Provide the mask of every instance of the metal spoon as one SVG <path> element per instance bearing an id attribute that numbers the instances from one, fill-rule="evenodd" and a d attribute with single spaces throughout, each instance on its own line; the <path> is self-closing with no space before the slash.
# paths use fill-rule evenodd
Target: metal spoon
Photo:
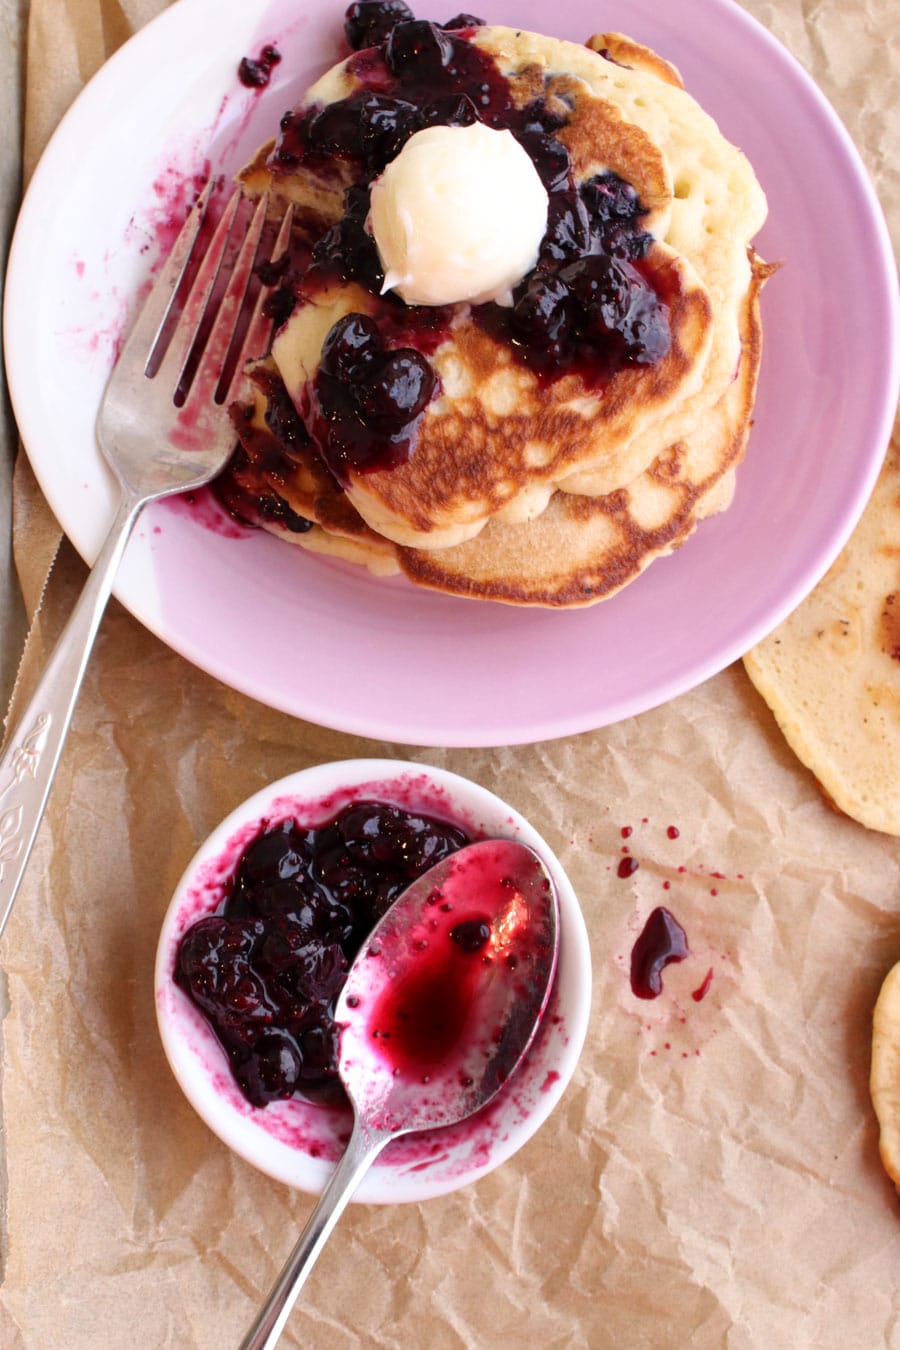
<path id="1" fill-rule="evenodd" d="M 456 1124 L 487 1105 L 514 1072 L 533 1039 L 548 1002 L 556 967 L 559 941 L 558 900 L 553 880 L 537 854 L 518 841 L 488 840 L 465 847 L 431 869 L 401 895 L 367 939 L 354 962 L 336 1007 L 336 1021 L 341 1030 L 339 1075 L 354 1109 L 354 1125 L 348 1146 L 256 1320 L 241 1345 L 241 1350 L 270 1350 L 278 1340 L 305 1279 L 359 1182 L 384 1147 L 399 1135 Z"/>

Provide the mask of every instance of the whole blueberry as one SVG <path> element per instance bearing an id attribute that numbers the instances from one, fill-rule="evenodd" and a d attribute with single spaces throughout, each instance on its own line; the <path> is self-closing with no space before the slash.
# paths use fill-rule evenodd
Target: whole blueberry
<path id="1" fill-rule="evenodd" d="M 349 46 L 354 50 L 381 45 L 397 23 L 413 20 L 413 12 L 403 0 L 356 0 L 346 10 L 344 20 L 344 33 Z"/>

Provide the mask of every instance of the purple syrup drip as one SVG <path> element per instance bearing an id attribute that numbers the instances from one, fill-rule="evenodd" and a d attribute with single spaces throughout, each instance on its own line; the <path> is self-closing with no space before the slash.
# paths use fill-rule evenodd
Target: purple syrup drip
<path id="1" fill-rule="evenodd" d="M 669 963 L 682 961 L 690 952 L 685 930 L 665 907 L 657 907 L 649 916 L 641 933 L 633 947 L 631 957 L 631 988 L 636 997 L 650 999 L 658 997 L 662 991 L 662 971 Z"/>

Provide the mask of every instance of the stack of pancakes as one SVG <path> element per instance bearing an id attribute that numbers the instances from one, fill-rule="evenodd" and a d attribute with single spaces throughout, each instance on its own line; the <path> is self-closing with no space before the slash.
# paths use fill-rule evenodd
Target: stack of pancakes
<path id="1" fill-rule="evenodd" d="M 384 300 L 355 281 L 340 281 L 304 296 L 301 278 L 292 312 L 276 331 L 270 352 L 251 372 L 252 394 L 235 419 L 245 451 L 231 472 L 229 499 L 267 528 L 300 546 L 358 562 L 445 593 L 525 605 L 568 607 L 591 604 L 613 594 L 687 539 L 701 519 L 728 506 L 750 428 L 761 349 L 759 292 L 770 269 L 755 256 L 751 242 L 765 219 L 766 201 L 749 163 L 687 92 L 672 65 L 620 34 L 599 34 L 584 46 L 507 28 L 486 26 L 472 30 L 467 39 L 491 56 L 517 104 L 556 100 L 567 121 L 555 134 L 569 152 L 576 184 L 611 171 L 634 188 L 645 212 L 641 225 L 652 237 L 647 261 L 665 281 L 671 342 L 667 353 L 651 365 L 625 365 L 600 388 L 591 387 L 574 368 L 549 381 L 518 359 L 505 340 L 460 304 L 430 360 L 438 376 L 438 392 L 419 419 L 413 452 L 404 464 L 364 472 L 350 467 L 338 481 L 307 437 L 285 433 L 293 415 L 303 418 L 326 334 L 348 312 L 377 315 Z M 276 167 L 270 142 L 240 175 L 246 193 L 294 202 L 298 230 L 310 241 L 341 217 L 347 178 L 345 163 L 324 174 L 302 164 L 293 174 Z M 347 98 L 359 87 L 352 60 L 336 65 L 308 91 L 304 105 L 322 107 Z"/>

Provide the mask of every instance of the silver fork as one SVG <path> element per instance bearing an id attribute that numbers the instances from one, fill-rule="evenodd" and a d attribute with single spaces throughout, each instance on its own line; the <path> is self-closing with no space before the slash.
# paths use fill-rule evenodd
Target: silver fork
<path id="1" fill-rule="evenodd" d="M 0 760 L 0 934 L 6 925 L 41 821 L 92 648 L 129 536 L 142 509 L 151 501 L 203 486 L 225 467 L 236 441 L 227 408 L 246 358 L 262 353 L 269 325 L 263 310 L 265 291 L 253 281 L 256 263 L 279 260 L 288 248 L 290 213 L 284 216 L 273 247 L 268 251 L 267 199 L 261 199 L 247 222 L 248 204 L 235 192 L 225 209 L 205 250 L 202 241 L 214 186 L 211 182 L 191 211 L 139 315 L 108 382 L 97 420 L 97 436 L 102 451 L 117 479 L 121 494 L 112 524 L 76 604 Z"/>

